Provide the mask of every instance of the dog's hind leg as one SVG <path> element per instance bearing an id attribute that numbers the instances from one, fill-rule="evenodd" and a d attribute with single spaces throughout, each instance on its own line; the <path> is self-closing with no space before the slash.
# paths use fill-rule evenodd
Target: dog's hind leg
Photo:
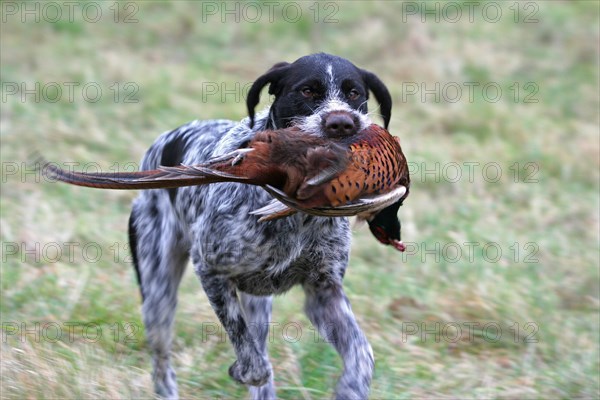
<path id="1" fill-rule="evenodd" d="M 272 296 L 255 296 L 240 292 L 239 295 L 244 317 L 252 335 L 256 347 L 266 360 L 268 357 L 267 342 L 270 328 L 272 305 Z M 271 376 L 268 382 L 261 386 L 249 386 L 250 395 L 252 400 L 270 400 L 276 398 L 272 369 Z"/>
<path id="2" fill-rule="evenodd" d="M 134 204 L 129 227 L 130 243 L 143 300 L 142 311 L 148 345 L 152 349 L 153 365 L 153 379 L 156 393 L 163 398 L 172 399 L 178 398 L 178 393 L 175 373 L 170 364 L 170 356 L 172 337 L 172 330 L 177 300 L 177 291 L 189 256 L 189 245 L 184 239 L 166 194 L 152 190 L 144 193 Z"/>

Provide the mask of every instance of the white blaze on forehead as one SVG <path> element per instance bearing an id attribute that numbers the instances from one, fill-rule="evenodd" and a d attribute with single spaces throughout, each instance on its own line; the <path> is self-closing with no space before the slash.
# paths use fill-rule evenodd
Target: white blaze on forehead
<path id="1" fill-rule="evenodd" d="M 333 68 L 331 64 L 328 64 L 326 68 L 326 71 L 329 77 L 330 82 L 333 86 L 334 81 Z"/>
<path id="2" fill-rule="evenodd" d="M 326 71 L 327 74 L 329 78 L 328 79 L 327 96 L 328 100 L 332 100 L 338 98 L 341 94 L 339 88 L 336 87 L 332 64 L 327 64 Z"/>

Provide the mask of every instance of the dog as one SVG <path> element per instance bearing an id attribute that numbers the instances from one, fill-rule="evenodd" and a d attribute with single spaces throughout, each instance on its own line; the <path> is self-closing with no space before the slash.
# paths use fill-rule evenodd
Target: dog
<path id="1" fill-rule="evenodd" d="M 336 386 L 335 397 L 339 399 L 367 399 L 374 366 L 372 349 L 356 321 L 341 284 L 348 264 L 351 237 L 348 219 L 317 217 L 301 213 L 279 220 L 261 223 L 250 212 L 267 204 L 272 198 L 261 188 L 233 183 L 222 183 L 202 187 L 194 186 L 171 189 L 144 190 L 134 201 L 129 221 L 129 240 L 143 301 L 142 309 L 147 341 L 152 352 L 153 378 L 156 393 L 163 398 L 174 399 L 178 397 L 175 371 L 169 361 L 178 288 L 189 258 L 213 309 L 228 335 L 237 358 L 229 369 L 230 376 L 237 382 L 248 385 L 252 399 L 273 399 L 276 395 L 266 343 L 271 315 L 272 295 L 285 292 L 295 285 L 302 285 L 306 298 L 304 311 L 326 341 L 333 345 L 343 360 L 343 372 Z M 369 90 L 376 96 L 386 129 L 391 117 L 391 97 L 387 88 L 377 76 L 340 57 L 320 53 L 303 57 L 292 63 L 279 62 L 253 83 L 247 95 L 248 117 L 238 123 L 227 120 L 194 121 L 161 135 L 143 157 L 141 170 L 151 170 L 159 166 L 194 165 L 238 148 L 262 130 L 298 126 L 308 132 L 332 136 L 351 135 L 371 124 L 367 108 Z M 274 99 L 270 107 L 255 115 L 262 89 L 267 86 Z"/>

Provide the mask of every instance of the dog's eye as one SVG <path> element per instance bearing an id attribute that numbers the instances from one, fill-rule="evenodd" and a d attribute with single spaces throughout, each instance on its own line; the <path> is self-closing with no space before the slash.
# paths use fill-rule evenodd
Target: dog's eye
<path id="1" fill-rule="evenodd" d="M 356 100 L 360 95 L 360 94 L 356 89 L 352 89 L 348 94 L 348 99 L 351 100 Z"/>
<path id="2" fill-rule="evenodd" d="M 301 94 L 302 92 L 303 96 L 309 98 L 315 96 L 315 92 L 309 87 L 305 87 L 301 89 Z"/>

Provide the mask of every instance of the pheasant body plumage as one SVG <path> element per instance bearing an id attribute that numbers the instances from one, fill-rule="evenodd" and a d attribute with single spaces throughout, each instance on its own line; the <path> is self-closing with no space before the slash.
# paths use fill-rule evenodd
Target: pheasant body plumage
<path id="1" fill-rule="evenodd" d="M 334 207 L 350 202 L 364 195 L 376 195 L 386 193 L 396 186 L 401 185 L 408 188 L 409 184 L 407 165 L 398 140 L 377 125 L 373 125 L 366 130 L 361 132 L 348 144 L 350 161 L 346 169 L 339 174 L 324 190 L 326 198 L 330 200 L 330 205 Z"/>

